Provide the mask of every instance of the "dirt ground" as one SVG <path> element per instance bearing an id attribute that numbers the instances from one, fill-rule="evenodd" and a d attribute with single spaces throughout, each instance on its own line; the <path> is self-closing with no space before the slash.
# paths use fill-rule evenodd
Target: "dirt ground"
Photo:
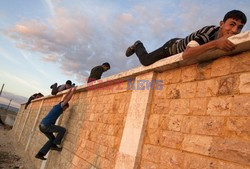
<path id="1" fill-rule="evenodd" d="M 12 132 L 10 127 L 0 124 L 0 169 L 35 169 L 35 167 L 30 162 L 26 154 L 26 156 L 25 157 L 24 150 L 21 150 L 21 148 L 16 141 L 18 139 L 13 138 Z"/>

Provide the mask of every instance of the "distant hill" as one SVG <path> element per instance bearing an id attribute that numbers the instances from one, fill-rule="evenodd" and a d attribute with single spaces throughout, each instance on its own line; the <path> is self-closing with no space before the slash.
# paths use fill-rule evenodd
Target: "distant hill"
<path id="1" fill-rule="evenodd" d="M 9 106 L 8 110 L 11 111 L 16 112 L 17 113 L 19 109 L 11 106 Z M 5 109 L 7 109 L 8 105 L 2 104 L 0 102 L 0 108 Z"/>
<path id="2" fill-rule="evenodd" d="M 14 101 L 19 104 L 26 103 L 28 99 L 28 98 L 18 95 L 14 94 L 9 92 L 3 91 L 1 95 L 1 97 L 2 97 L 8 100 L 12 99 L 12 101 Z"/>

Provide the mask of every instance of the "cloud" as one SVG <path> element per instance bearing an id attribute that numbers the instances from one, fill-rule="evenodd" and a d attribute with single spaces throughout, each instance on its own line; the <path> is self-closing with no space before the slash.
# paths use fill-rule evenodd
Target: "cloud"
<path id="1" fill-rule="evenodd" d="M 0 46 L 0 55 L 2 56 L 9 61 L 15 64 L 18 64 L 18 62 L 4 49 Z"/>
<path id="2" fill-rule="evenodd" d="M 54 10 L 54 6 L 52 2 L 50 1 L 52 0 L 45 0 L 44 2 L 46 3 L 52 16 L 54 16 L 55 15 Z"/>
<path id="3" fill-rule="evenodd" d="M 33 56 L 29 56 L 31 55 L 27 53 L 27 52 L 20 50 L 21 55 L 24 57 L 27 62 L 29 62 L 30 65 L 32 65 L 33 69 L 42 74 L 43 76 L 44 74 L 44 78 L 45 76 L 46 78 L 48 73 L 41 69 L 40 70 L 34 62 L 33 64 L 32 57 Z M 43 58 L 46 59 L 46 57 L 49 57 L 47 55 Z M 54 58 L 52 57 L 49 58 L 50 60 Z M 50 54 L 49 56 L 51 56 Z"/>
<path id="4" fill-rule="evenodd" d="M 19 48 L 34 52 L 38 52 L 42 54 L 42 60 L 45 62 L 59 63 L 62 73 L 74 77 L 77 81 L 82 82 L 85 77 L 88 77 L 91 68 L 104 62 L 110 62 L 112 69 L 103 75 L 106 76 L 130 69 L 141 64 L 135 56 L 126 58 L 124 53 L 127 47 L 139 39 L 143 41 L 149 52 L 159 47 L 171 38 L 178 37 L 183 37 L 207 24 L 217 24 L 218 12 L 210 12 L 211 8 L 208 8 L 210 2 L 202 3 L 197 0 L 193 1 L 196 5 L 186 0 L 182 0 L 179 4 L 169 0 L 163 1 L 157 0 L 153 2 L 149 1 L 129 2 L 132 4 L 119 4 L 108 1 L 104 3 L 101 1 L 98 2 L 88 1 L 66 4 L 67 1 L 60 0 L 56 1 L 46 0 L 49 10 L 52 14 L 50 18 L 37 20 L 38 19 L 23 19 L 14 26 L 6 31 L 6 35 L 15 41 Z M 220 5 L 217 6 L 215 11 L 220 11 Z M 205 23 L 204 18 L 207 18 Z"/>

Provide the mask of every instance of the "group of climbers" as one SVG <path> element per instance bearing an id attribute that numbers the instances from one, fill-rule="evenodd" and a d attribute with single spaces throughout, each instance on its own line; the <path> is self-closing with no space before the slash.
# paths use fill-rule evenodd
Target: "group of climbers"
<path id="1" fill-rule="evenodd" d="M 232 10 L 227 13 L 224 17 L 219 26 L 207 26 L 202 28 L 197 31 L 192 33 L 184 38 L 176 38 L 172 39 L 167 42 L 161 47 L 150 53 L 147 52 L 141 41 L 136 41 L 133 45 L 129 46 L 125 54 L 128 57 L 135 53 L 139 59 L 142 65 L 147 66 L 152 64 L 161 59 L 166 58 L 179 53 L 183 52 L 182 56 L 184 60 L 185 59 L 197 56 L 212 49 L 220 49 L 226 51 L 231 51 L 235 49 L 236 45 L 235 45 L 227 39 L 229 37 L 240 33 L 243 27 L 246 23 L 247 19 L 245 15 L 242 11 L 236 10 Z M 42 120 L 39 125 L 40 131 L 47 136 L 49 140 L 45 144 L 38 152 L 35 157 L 42 160 L 46 160 L 45 156 L 49 150 L 53 150 L 60 151 L 62 150 L 61 142 L 66 130 L 65 128 L 58 125 L 55 125 L 56 121 L 63 112 L 65 110 L 69 107 L 68 103 L 76 89 L 76 88 L 71 81 L 67 81 L 65 85 L 57 86 L 57 82 L 51 86 L 52 91 L 52 95 L 56 95 L 58 91 L 59 92 L 63 90 L 69 89 L 66 95 L 63 100 L 58 104 L 53 107 L 50 111 Z M 105 63 L 101 65 L 94 67 L 91 71 L 88 81 L 88 83 L 101 78 L 102 73 L 110 69 L 109 63 Z M 53 133 L 58 133 L 55 137 Z"/>

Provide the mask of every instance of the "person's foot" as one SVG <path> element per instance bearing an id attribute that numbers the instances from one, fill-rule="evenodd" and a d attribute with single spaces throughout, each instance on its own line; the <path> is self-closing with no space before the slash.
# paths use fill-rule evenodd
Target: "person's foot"
<path id="1" fill-rule="evenodd" d="M 48 160 L 44 157 L 45 156 L 40 153 L 38 153 L 35 157 L 41 160 Z"/>
<path id="2" fill-rule="evenodd" d="M 55 83 L 49 87 L 52 89 L 54 88 L 57 87 L 57 83 Z"/>
<path id="3" fill-rule="evenodd" d="M 126 53 L 127 58 L 128 57 L 134 54 L 135 53 L 135 49 L 136 45 L 137 45 L 142 42 L 138 40 L 139 41 L 137 41 L 132 45 L 127 48 Z"/>
<path id="4" fill-rule="evenodd" d="M 53 145 L 53 147 L 52 145 L 50 149 L 53 150 L 58 151 L 62 151 L 62 146 L 58 145 Z"/>

